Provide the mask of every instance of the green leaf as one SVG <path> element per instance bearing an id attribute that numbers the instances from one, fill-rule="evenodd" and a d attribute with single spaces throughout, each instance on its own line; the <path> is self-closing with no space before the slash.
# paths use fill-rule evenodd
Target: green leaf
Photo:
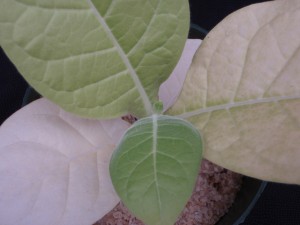
<path id="1" fill-rule="evenodd" d="M 20 72 L 31 85 L 44 96 L 58 104 L 66 110 L 87 117 L 96 117 L 111 118 L 130 113 L 139 117 L 152 114 L 152 104 L 157 101 L 158 89 L 160 85 L 170 74 L 178 61 L 186 40 L 189 21 L 189 12 L 188 1 L 176 0 L 107 0 L 95 1 L 89 0 L 65 1 L 48 0 L 0 0 L 0 44 Z"/>
<path id="2" fill-rule="evenodd" d="M 200 163 L 202 156 L 202 143 L 201 138 L 197 130 L 189 123 L 185 121 L 174 117 L 158 115 L 152 115 L 154 116 L 142 119 L 135 123 L 126 133 L 116 150 L 113 154 L 110 165 L 110 172 L 113 184 L 122 201 L 135 215 L 149 225 L 173 225 L 192 193 L 200 167 Z"/>
<path id="3" fill-rule="evenodd" d="M 205 148 L 204 157 L 222 166 L 237 172 L 262 179 L 274 181 L 300 184 L 300 147 L 300 24 L 300 1 L 296 0 L 276 1 L 249 6 L 229 16 L 211 31 L 200 47 L 195 56 L 179 99 L 168 113 L 187 119 L 195 125 L 202 132 Z"/>
<path id="4" fill-rule="evenodd" d="M 51 102 L 45 99 L 40 99 L 21 109 L 4 122 L 0 128 L 0 224 L 11 225 L 47 225 L 51 224 L 60 225 L 89 225 L 94 223 L 106 214 L 118 203 L 119 199 L 113 188 L 109 173 L 109 163 L 113 150 L 129 126 L 126 122 L 120 119 L 106 120 L 104 121 L 80 118 L 64 111 Z"/>

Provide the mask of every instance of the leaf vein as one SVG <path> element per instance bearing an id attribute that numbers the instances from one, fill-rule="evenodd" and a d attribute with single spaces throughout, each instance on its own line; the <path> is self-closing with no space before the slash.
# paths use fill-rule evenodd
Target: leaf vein
<path id="1" fill-rule="evenodd" d="M 127 56 L 109 27 L 104 19 L 100 14 L 91 1 L 92 0 L 87 0 L 89 5 L 91 9 L 98 21 L 104 29 L 107 34 L 116 48 L 124 64 L 127 68 L 131 77 L 134 82 L 137 89 L 143 101 L 144 105 L 144 107 L 148 115 L 151 115 L 153 112 L 152 108 L 152 104 L 140 80 L 138 75 L 133 67 L 130 62 Z"/>
<path id="2" fill-rule="evenodd" d="M 218 105 L 213 106 L 205 108 L 196 109 L 196 110 L 185 113 L 178 115 L 177 116 L 184 119 L 203 114 L 203 113 L 207 113 L 220 110 L 227 110 L 232 108 L 250 105 L 268 103 L 282 101 L 286 100 L 290 100 L 299 99 L 300 97 L 300 95 L 293 95 L 289 96 L 278 96 L 267 98 L 256 99 L 243 101 Z"/>

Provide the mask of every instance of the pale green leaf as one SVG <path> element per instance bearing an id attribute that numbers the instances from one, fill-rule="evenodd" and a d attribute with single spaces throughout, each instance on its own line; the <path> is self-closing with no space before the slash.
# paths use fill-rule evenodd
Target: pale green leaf
<path id="1" fill-rule="evenodd" d="M 130 113 L 139 117 L 152 114 L 152 104 L 157 101 L 158 89 L 160 85 L 171 73 L 179 58 L 187 36 L 189 20 L 189 12 L 188 1 L 176 0 L 103 0 L 99 1 L 87 0 L 79 0 L 75 1 L 67 0 L 60 1 L 54 0 L 0 0 L 0 44 L 10 58 L 24 77 L 36 90 L 68 111 L 87 117 L 96 117 L 111 118 Z"/>
<path id="2" fill-rule="evenodd" d="M 7 225 L 91 225 L 106 214 L 118 203 L 119 199 L 112 186 L 109 173 L 109 161 L 115 146 L 129 125 L 120 119 L 103 121 L 79 118 L 63 111 L 54 104 L 42 98 L 30 104 L 16 113 L 3 123 L 0 129 L 0 224 Z"/>
<path id="3" fill-rule="evenodd" d="M 267 180 L 300 184 L 300 162 L 300 31 L 300 1 L 296 0 L 274 1 L 250 6 L 235 13 L 226 18 L 215 28 L 211 32 L 202 43 L 195 56 L 179 99 L 168 113 L 187 119 L 201 130 L 205 144 L 204 156 L 219 165 L 244 174 Z"/>
<path id="4" fill-rule="evenodd" d="M 117 192 L 126 206 L 139 218 L 143 220 L 147 225 L 173 225 L 192 193 L 200 167 L 199 166 L 202 156 L 202 143 L 201 138 L 197 130 L 189 123 L 183 120 L 169 116 L 153 115 L 154 116 L 142 119 L 137 122 L 127 131 L 112 157 L 110 167 L 110 172 L 113 184 Z"/>

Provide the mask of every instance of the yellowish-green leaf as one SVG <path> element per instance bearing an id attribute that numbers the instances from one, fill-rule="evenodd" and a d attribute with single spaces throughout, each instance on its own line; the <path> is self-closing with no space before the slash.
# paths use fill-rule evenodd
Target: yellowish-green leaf
<path id="1" fill-rule="evenodd" d="M 300 124 L 300 1 L 296 0 L 277 1 L 253 5 L 236 12 L 225 19 L 214 29 L 210 33 L 202 43 L 195 56 L 179 99 L 168 113 L 188 119 L 201 130 L 205 144 L 204 157 L 222 166 L 247 175 L 267 180 L 291 183 L 300 183 Z"/>
<path id="2" fill-rule="evenodd" d="M 78 0 L 74 1 L 70 0 L 0 0 L 0 45 L 25 78 L 39 93 L 58 104 L 66 110 L 85 117 L 112 118 L 131 113 L 138 117 L 152 114 L 152 104 L 158 100 L 158 90 L 160 85 L 170 74 L 177 63 L 187 38 L 189 19 L 189 9 L 188 1 L 176 0 Z"/>

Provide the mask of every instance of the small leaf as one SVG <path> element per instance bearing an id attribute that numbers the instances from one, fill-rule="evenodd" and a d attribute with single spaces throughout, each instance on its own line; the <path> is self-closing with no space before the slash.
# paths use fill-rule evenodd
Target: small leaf
<path id="1" fill-rule="evenodd" d="M 189 123 L 185 121 L 174 117 L 154 115 L 151 117 L 145 118 L 138 121 L 128 130 L 113 155 L 110 164 L 110 172 L 113 184 L 117 192 L 126 206 L 139 218 L 149 225 L 173 225 L 192 193 L 196 180 L 200 165 L 202 150 L 202 145 L 201 138 L 197 130 Z"/>
<path id="2" fill-rule="evenodd" d="M 34 102 L 23 108 L 8 119 L 0 128 L 0 223 L 4 225 L 52 225 L 89 225 L 95 222 L 107 213 L 118 203 L 119 199 L 113 189 L 109 173 L 109 162 L 113 149 L 129 125 L 120 119 L 104 121 L 84 119 L 76 117 L 63 111 L 47 100 L 42 99 Z"/>
<path id="3" fill-rule="evenodd" d="M 34 1 L 26 0 L 13 1 L 9 0 L 0 0 L 0 44 L 19 71 L 31 85 L 41 94 L 58 104 L 66 110 L 87 117 L 113 118 L 131 113 L 138 117 L 152 114 L 152 106 L 157 100 L 159 86 L 170 74 L 177 63 L 187 37 L 189 21 L 189 6 L 188 1 L 176 0 L 103 0 L 99 1 L 91 0 L 64 1 L 50 0 L 38 0 Z"/>
<path id="4" fill-rule="evenodd" d="M 295 0 L 275 1 L 249 6 L 229 16 L 210 32 L 197 51 L 179 99 L 168 113 L 187 119 L 200 129 L 205 143 L 204 157 L 228 169 L 261 179 L 274 181 L 300 184 L 300 162 L 300 75 L 300 1 Z"/>

